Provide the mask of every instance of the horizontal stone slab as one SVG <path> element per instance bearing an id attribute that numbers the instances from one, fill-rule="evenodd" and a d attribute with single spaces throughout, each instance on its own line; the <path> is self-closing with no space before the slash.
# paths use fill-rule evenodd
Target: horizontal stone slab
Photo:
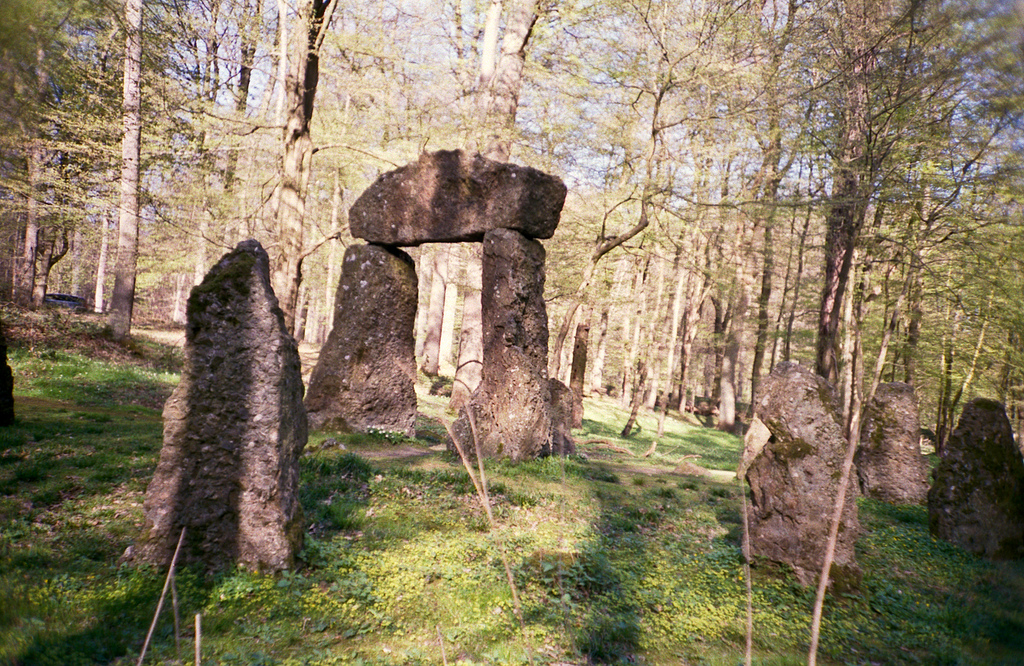
<path id="1" fill-rule="evenodd" d="M 393 246 L 415 246 L 430 242 L 480 242 L 487 231 L 504 228 L 514 230 L 530 238 L 550 239 L 557 227 L 566 194 L 566 187 L 560 179 L 532 168 L 489 160 L 479 155 L 456 150 L 421 154 L 418 161 L 381 175 L 357 200 L 350 209 L 349 221 L 352 235 L 372 243 Z"/>

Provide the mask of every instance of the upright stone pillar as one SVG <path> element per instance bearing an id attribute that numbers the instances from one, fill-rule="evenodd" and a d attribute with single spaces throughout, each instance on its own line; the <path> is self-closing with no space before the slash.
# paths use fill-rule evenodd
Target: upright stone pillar
<path id="1" fill-rule="evenodd" d="M 928 494 L 929 525 L 933 535 L 981 556 L 993 559 L 1024 559 L 1024 459 L 1014 440 L 1011 426 L 1002 404 L 993 400 L 976 398 L 965 406 L 955 429 L 940 454 L 940 462 L 933 472 L 934 482 Z"/>
<path id="2" fill-rule="evenodd" d="M 13 391 L 13 374 L 8 362 L 6 340 L 4 336 L 2 324 L 0 324 L 0 427 L 13 425 L 15 418 Z"/>
<path id="3" fill-rule="evenodd" d="M 871 404 L 866 406 L 859 447 L 856 453 L 855 462 L 862 492 L 869 497 L 896 504 L 923 504 L 927 498 L 928 486 L 925 461 L 920 452 L 920 427 L 917 403 L 912 387 L 904 382 L 879 384 Z"/>
<path id="4" fill-rule="evenodd" d="M 482 454 L 488 457 L 506 457 L 516 461 L 532 459 L 552 452 L 552 425 L 549 384 L 547 374 L 548 328 L 543 293 L 545 277 L 545 250 L 539 242 L 510 229 L 496 229 L 486 233 L 483 242 L 483 285 L 481 297 L 484 353 L 481 382 L 456 424 L 455 433 L 465 448 L 473 449 L 467 410 L 472 410 Z"/>
<path id="5" fill-rule="evenodd" d="M 810 586 L 816 582 L 822 566 L 846 448 L 835 389 L 824 380 L 796 363 L 781 363 L 760 383 L 755 401 L 755 413 L 771 433 L 771 438 L 754 458 L 745 475 L 751 489 L 750 539 L 753 553 L 791 566 L 801 584 Z M 851 479 L 846 495 L 831 574 L 832 584 L 840 590 L 859 585 L 860 571 L 855 560 L 855 544 L 859 529 L 856 501 L 857 493 L 856 479 Z"/>
<path id="6" fill-rule="evenodd" d="M 188 302 L 184 369 L 180 381 L 164 407 L 164 442 L 155 474 L 147 490 L 145 504 L 145 532 L 136 552 L 141 561 L 168 565 L 183 527 L 187 535 L 179 561 L 202 563 L 210 569 L 226 568 L 238 563 L 257 570 L 274 571 L 289 568 L 302 543 L 303 523 L 298 497 L 299 458 L 307 440 L 307 417 L 302 403 L 303 387 L 297 346 L 288 331 L 270 283 L 268 255 L 256 241 L 243 241 L 212 268 L 201 284 L 193 289 Z"/>
<path id="7" fill-rule="evenodd" d="M 315 429 L 326 427 L 347 431 L 365 432 L 372 428 L 414 436 L 417 410 L 414 385 L 416 376 L 414 331 L 417 303 L 417 279 L 413 260 L 402 250 L 375 245 L 349 246 L 346 251 L 335 301 L 335 325 L 323 347 L 311 376 L 306 401 L 311 426 Z"/>

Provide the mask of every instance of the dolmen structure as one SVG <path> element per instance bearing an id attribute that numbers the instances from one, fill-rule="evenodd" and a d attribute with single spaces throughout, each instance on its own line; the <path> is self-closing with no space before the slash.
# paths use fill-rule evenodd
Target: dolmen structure
<path id="1" fill-rule="evenodd" d="M 822 567 L 846 449 L 838 398 L 834 388 L 824 379 L 797 363 L 781 363 L 759 384 L 755 402 L 755 415 L 767 430 L 757 451 L 744 451 L 745 475 L 750 487 L 752 500 L 749 530 L 752 553 L 790 566 L 803 586 L 815 584 Z M 837 591 L 859 586 L 861 573 L 855 559 L 855 544 L 859 531 L 856 482 L 852 479 L 846 493 L 829 584 Z"/>
<path id="2" fill-rule="evenodd" d="M 467 452 L 474 451 L 473 430 L 484 455 L 523 460 L 558 451 L 561 438 L 552 418 L 551 389 L 547 374 L 547 316 L 544 303 L 545 251 L 538 239 L 550 238 L 557 227 L 567 190 L 561 179 L 531 168 L 494 161 L 457 150 L 422 154 L 418 161 L 382 175 L 351 206 L 349 220 L 352 235 L 369 243 L 348 248 L 335 302 L 335 324 L 312 374 L 306 401 L 311 427 L 359 431 L 374 429 L 413 434 L 416 414 L 414 340 L 416 305 L 416 277 L 411 258 L 400 248 L 428 243 L 483 242 L 482 311 L 484 354 L 480 383 L 462 410 L 454 431 Z"/>
<path id="3" fill-rule="evenodd" d="M 135 559 L 163 566 L 171 561 L 184 527 L 185 536 L 177 562 L 198 564 L 212 571 L 240 564 L 258 572 L 289 569 L 302 544 L 303 526 L 298 494 L 299 458 L 308 438 L 299 355 L 270 284 L 268 255 L 259 243 L 250 239 L 223 257 L 193 290 L 188 302 L 184 368 L 180 380 L 164 407 L 164 440 L 155 474 L 146 492 L 144 535 L 135 548 Z"/>
<path id="4" fill-rule="evenodd" d="M 955 429 L 939 454 L 940 460 L 933 472 L 934 481 L 928 495 L 929 524 L 932 535 L 959 546 L 977 555 L 991 559 L 1024 559 L 1024 458 L 1013 437 L 1012 429 L 1002 404 L 993 400 L 976 398 L 965 406 Z"/>

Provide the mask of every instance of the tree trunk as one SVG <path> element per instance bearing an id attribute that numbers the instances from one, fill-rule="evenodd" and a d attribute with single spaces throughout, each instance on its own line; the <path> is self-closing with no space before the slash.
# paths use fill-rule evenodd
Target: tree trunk
<path id="1" fill-rule="evenodd" d="M 106 269 L 109 241 L 109 222 L 105 217 L 100 220 L 101 230 L 101 242 L 97 266 L 94 302 L 94 312 L 100 314 L 104 313 L 104 305 L 106 274 Z"/>
<path id="2" fill-rule="evenodd" d="M 27 158 L 28 191 L 26 197 L 26 225 L 24 233 L 23 250 L 15 275 L 15 301 L 23 305 L 33 305 L 33 290 L 35 282 L 40 230 L 38 192 L 43 150 L 35 140 L 29 147 Z"/>
<path id="3" fill-rule="evenodd" d="M 464 296 L 458 360 L 449 408 L 456 412 L 467 403 L 469 398 L 480 384 L 483 358 L 481 298 L 482 282 L 482 245 L 474 244 L 468 247 L 466 266 L 466 287 Z"/>
<path id="4" fill-rule="evenodd" d="M 681 257 L 677 255 L 674 274 L 675 284 L 669 322 L 670 328 L 669 339 L 667 345 L 667 358 L 665 364 L 666 394 L 661 415 L 659 419 L 657 436 L 659 440 L 664 434 L 665 423 L 670 404 L 669 396 L 667 394 L 672 385 L 673 374 L 675 369 L 675 354 L 678 343 L 681 310 L 686 281 L 684 268 Z"/>
<path id="5" fill-rule="evenodd" d="M 454 330 L 455 326 L 459 292 L 460 261 L 461 249 L 459 245 L 451 245 L 448 251 L 448 265 L 443 304 L 443 313 L 440 338 L 438 348 L 438 373 L 447 376 L 453 376 L 455 372 L 453 361 Z"/>
<path id="6" fill-rule="evenodd" d="M 76 226 L 72 239 L 72 276 L 71 280 L 70 293 L 77 296 L 82 296 L 83 248 L 84 242 L 84 235 L 80 226 Z"/>
<path id="7" fill-rule="evenodd" d="M 646 408 L 652 410 L 656 408 L 661 381 L 658 359 L 662 351 L 661 341 L 655 342 L 653 334 L 654 330 L 664 329 L 661 314 L 665 281 L 665 262 L 662 257 L 656 255 L 654 259 L 656 263 L 656 282 L 654 303 L 647 328 L 653 349 L 648 349 L 650 364 L 648 393 L 645 402 Z"/>
<path id="8" fill-rule="evenodd" d="M 429 264 L 430 278 L 430 294 L 423 354 L 422 371 L 429 376 L 437 376 L 439 372 L 440 360 L 440 348 L 445 307 L 445 294 L 448 284 L 448 277 L 449 245 L 443 245 L 436 248 Z"/>
<path id="9" fill-rule="evenodd" d="M 837 164 L 833 169 L 833 185 L 826 218 L 824 281 L 820 302 L 815 363 L 816 373 L 834 383 L 837 378 L 837 357 L 843 296 L 846 291 L 855 249 L 864 223 L 871 181 L 868 159 L 869 125 L 869 84 L 876 68 L 873 51 L 875 47 L 871 35 L 877 28 L 878 0 L 861 0 L 848 3 L 842 8 L 843 39 L 845 75 L 841 133 Z"/>
<path id="10" fill-rule="evenodd" d="M 790 362 L 792 355 L 792 341 L 793 331 L 797 310 L 799 305 L 803 274 L 806 249 L 812 215 L 811 207 L 808 207 L 799 241 L 797 265 L 792 301 L 792 306 L 789 312 L 787 320 L 782 359 L 783 362 Z"/>
<path id="11" fill-rule="evenodd" d="M 285 0 L 278 0 L 281 49 L 280 71 L 284 71 L 282 96 L 279 100 L 283 107 L 282 157 L 279 172 L 280 181 L 274 203 L 276 230 L 273 275 L 274 288 L 285 317 L 285 324 L 291 332 L 294 328 L 299 288 L 302 281 L 302 267 L 305 240 L 304 235 L 306 196 L 312 167 L 313 147 L 310 130 L 319 75 L 319 60 L 320 48 L 336 4 L 336 0 L 298 0 L 294 34 L 289 38 L 287 28 L 287 5 Z"/>
<path id="12" fill-rule="evenodd" d="M 114 273 L 115 279 L 108 316 L 108 325 L 115 339 L 124 339 L 129 335 L 134 304 L 137 259 L 138 253 L 139 211 L 138 197 L 141 145 L 141 65 L 142 43 L 142 0 L 126 0 L 126 38 L 123 95 L 123 130 L 120 199 L 120 212 L 118 222 L 118 247 Z"/>
<path id="13" fill-rule="evenodd" d="M 583 415 L 582 400 L 584 395 L 585 375 L 587 364 L 588 347 L 592 313 L 592 309 L 588 306 L 584 310 L 576 329 L 571 368 L 569 387 L 573 393 L 572 428 L 581 428 Z"/>
<path id="14" fill-rule="evenodd" d="M 483 120 L 486 149 L 482 152 L 488 158 L 502 162 L 508 161 L 511 153 L 512 139 L 525 63 L 526 49 L 538 16 L 539 0 L 514 0 L 506 21 L 501 55 L 497 62 L 493 76 L 487 83 L 484 105 L 486 109 Z M 492 0 L 491 11 L 496 3 Z M 485 57 L 484 66 L 488 63 Z"/>
<path id="15" fill-rule="evenodd" d="M 644 387 L 647 377 L 647 370 L 646 365 L 641 359 L 638 363 L 635 375 L 636 380 L 632 390 L 632 398 L 630 404 L 630 415 L 620 435 L 623 439 L 629 437 L 635 425 L 640 407 L 643 403 Z"/>
<path id="16" fill-rule="evenodd" d="M 50 226 L 40 228 L 39 235 L 40 242 L 37 247 L 36 256 L 36 268 L 32 294 L 32 301 L 34 305 L 41 306 L 45 296 L 51 270 L 66 254 L 69 248 L 68 232 L 66 228 L 60 229 Z M 60 248 L 56 247 L 60 240 Z"/>
<path id="17" fill-rule="evenodd" d="M 609 309 L 607 303 L 602 310 L 598 325 L 597 336 L 597 344 L 591 371 L 590 390 L 591 394 L 605 395 L 607 392 L 604 385 L 604 371 L 607 352 L 608 331 L 609 323 Z"/>

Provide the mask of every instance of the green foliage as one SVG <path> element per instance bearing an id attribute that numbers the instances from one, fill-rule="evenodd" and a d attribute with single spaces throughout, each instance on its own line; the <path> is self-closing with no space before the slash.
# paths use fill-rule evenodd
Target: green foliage
<path id="1" fill-rule="evenodd" d="M 735 485 L 672 474 L 672 459 L 637 460 L 597 447 L 569 459 L 548 458 L 518 465 L 488 460 L 486 471 L 497 526 L 492 531 L 462 463 L 445 456 L 394 458 L 390 443 L 360 440 L 358 453 L 324 446 L 302 457 L 300 497 L 309 527 L 297 569 L 274 577 L 237 569 L 210 576 L 184 568 L 175 575 L 181 616 L 203 615 L 205 664 L 437 664 L 443 646 L 450 664 L 647 663 L 736 664 L 741 658 L 744 635 L 745 588 L 739 538 L 739 492 Z M 19 423 L 0 435 L 0 663 L 87 664 L 134 662 L 166 572 L 116 563 L 141 529 L 143 491 L 157 459 L 161 423 L 154 412 L 19 397 Z M 930 537 L 925 509 L 862 500 L 858 558 L 866 576 L 859 592 L 828 599 L 823 629 L 823 660 L 836 663 L 1016 663 L 1024 653 L 1024 569 L 1020 563 L 990 563 Z M 790 572 L 765 560 L 754 561 L 755 661 L 766 664 L 802 664 L 814 591 L 798 586 Z M 173 625 L 165 609 L 150 649 L 149 663 L 171 664 L 175 657 Z M 523 610 L 521 629 L 501 560 L 503 550 L 509 560 Z M 712 450 L 717 439 L 708 432 L 701 460 L 736 455 Z M 18 357 L 15 367 L 42 362 L 35 355 Z"/>

